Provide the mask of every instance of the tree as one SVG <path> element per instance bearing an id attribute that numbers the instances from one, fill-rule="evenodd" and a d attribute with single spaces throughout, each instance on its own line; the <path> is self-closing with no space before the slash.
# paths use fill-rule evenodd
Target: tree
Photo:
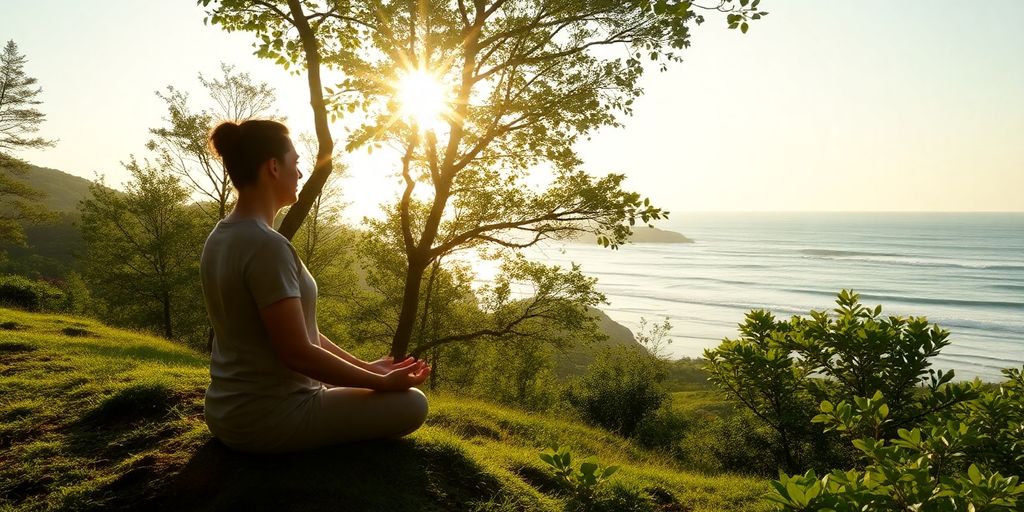
<path id="1" fill-rule="evenodd" d="M 198 278 L 198 258 L 205 234 L 194 210 L 188 207 L 189 192 L 173 174 L 147 162 L 140 163 L 133 157 L 125 166 L 132 176 L 125 192 L 109 189 L 100 178 L 90 187 L 91 195 L 80 203 L 82 233 L 86 242 L 86 278 L 95 294 L 108 303 L 107 316 L 116 322 L 158 328 L 168 340 L 193 329 L 197 326 L 179 326 L 173 321 L 177 318 L 189 318 L 194 323 L 197 315 L 187 309 L 195 307 L 196 285 Z"/>
<path id="2" fill-rule="evenodd" d="M 470 345 L 483 352 L 482 343 L 488 343 L 487 353 L 508 353 L 519 350 L 511 346 L 527 343 L 544 350 L 564 349 L 570 346 L 602 337 L 588 308 L 605 302 L 605 297 L 594 289 L 596 280 L 585 276 L 577 265 L 568 269 L 531 262 L 521 257 L 506 259 L 493 283 L 476 290 L 472 287 L 474 276 L 470 265 L 457 260 L 442 266 L 438 260 L 428 269 L 416 327 L 412 332 L 411 355 L 428 358 L 433 367 L 431 385 L 437 385 L 438 381 L 458 382 L 460 390 L 475 384 L 468 374 L 476 373 L 486 361 L 471 358 L 455 345 Z M 358 251 L 367 288 L 351 298 L 349 325 L 353 327 L 352 338 L 378 341 L 393 338 L 401 308 L 407 264 L 401 249 L 399 213 L 396 205 L 385 219 L 368 221 L 369 229 L 362 233 Z M 530 358 L 516 356 L 526 375 L 534 376 L 543 371 Z M 514 397 L 521 398 L 527 393 L 522 387 Z M 427 208 L 421 202 L 416 208 Z"/>
<path id="3" fill-rule="evenodd" d="M 25 162 L 7 155 L 0 153 L 0 241 L 8 241 L 20 246 L 25 246 L 27 241 L 24 230 L 23 224 L 29 222 L 36 223 L 45 221 L 53 218 L 53 214 L 43 206 L 40 200 L 44 198 L 45 194 L 33 188 L 28 183 L 16 177 L 24 177 L 28 171 L 28 167 Z M 4 256 L 0 251 L 0 257 Z"/>
<path id="4" fill-rule="evenodd" d="M 504 0 L 464 2 L 382 1 L 353 3 L 282 1 L 198 0 L 209 9 L 209 20 L 227 29 L 252 31 L 259 37 L 256 55 L 274 59 L 285 67 L 305 64 L 320 145 L 319 158 L 329 160 L 333 145 L 327 125 L 328 118 L 361 109 L 368 121 L 351 135 L 347 148 L 392 146 L 405 183 L 399 206 L 402 242 L 407 263 L 402 302 L 391 351 L 396 358 L 406 354 L 415 327 L 424 273 L 434 262 L 459 249 L 487 244 L 520 249 L 550 238 L 563 238 L 581 230 L 595 233 L 602 245 L 614 247 L 625 242 L 635 221 L 649 222 L 667 214 L 635 193 L 622 190 L 620 173 L 597 179 L 583 172 L 572 144 L 598 127 L 618 125 L 642 91 L 638 85 L 645 56 L 662 65 L 680 60 L 680 51 L 688 45 L 690 24 L 704 22 L 697 9 L 728 12 L 729 26 L 746 32 L 748 21 L 762 17 L 757 0 L 724 0 L 708 8 L 687 1 L 647 0 L 554 1 Z M 294 233 L 329 172 L 329 163 L 318 165 L 280 229 L 287 237 Z M 433 116 L 427 116 L 399 100 L 410 94 L 409 83 L 421 84 L 411 95 L 436 94 Z M 554 184 L 543 190 L 530 190 L 524 179 L 539 166 L 553 170 Z M 322 86 L 320 64 L 340 70 L 344 77 L 335 87 Z M 430 187 L 422 195 L 429 206 L 419 217 L 413 205 L 418 183 Z M 626 55 L 615 58 L 606 48 L 623 47 Z"/>
<path id="5" fill-rule="evenodd" d="M 42 92 L 41 88 L 34 87 L 38 79 L 26 75 L 23 68 L 27 60 L 25 56 L 19 54 L 17 45 L 13 40 L 9 40 L 0 56 L 0 152 L 22 149 L 33 149 L 53 146 L 55 141 L 29 135 L 37 132 L 45 117 L 35 106 L 42 103 L 35 98 Z"/>
<path id="6" fill-rule="evenodd" d="M 0 240 L 7 241 L 23 246 L 26 241 L 22 224 L 26 222 L 40 222 L 54 218 L 38 201 L 45 195 L 14 177 L 26 175 L 28 165 L 24 162 L 7 153 L 22 149 L 36 149 L 54 145 L 56 141 L 30 136 L 38 130 L 45 117 L 35 106 L 42 103 L 36 98 L 41 92 L 41 88 L 34 87 L 38 79 L 26 75 L 24 65 L 27 61 L 25 56 L 19 54 L 16 42 L 9 40 L 0 56 Z"/>
<path id="7" fill-rule="evenodd" d="M 189 104 L 189 96 L 186 92 L 169 85 L 164 93 L 157 91 L 156 95 L 166 103 L 168 114 L 165 120 L 169 126 L 151 129 L 150 133 L 156 137 L 147 144 L 147 148 L 156 153 L 161 166 L 183 179 L 194 192 L 209 200 L 212 208 L 202 202 L 198 203 L 203 212 L 214 222 L 225 217 L 232 202 L 230 180 L 222 163 L 213 153 L 208 142 L 209 134 L 216 123 L 223 121 L 242 122 L 249 119 L 269 114 L 275 100 L 275 93 L 267 83 L 254 83 L 248 73 L 235 72 L 234 67 L 221 63 L 221 77 L 209 79 L 199 73 L 198 80 L 207 92 L 213 106 L 195 112 Z"/>

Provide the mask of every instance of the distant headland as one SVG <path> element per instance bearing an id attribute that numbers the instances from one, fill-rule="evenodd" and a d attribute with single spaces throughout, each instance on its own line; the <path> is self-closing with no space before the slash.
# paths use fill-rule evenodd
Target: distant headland
<path id="1" fill-rule="evenodd" d="M 647 226 L 633 227 L 633 232 L 630 238 L 630 242 L 635 243 L 694 243 L 695 241 L 677 232 Z M 578 237 L 569 241 L 573 243 L 596 243 L 596 236 L 589 234 L 582 234 Z"/>

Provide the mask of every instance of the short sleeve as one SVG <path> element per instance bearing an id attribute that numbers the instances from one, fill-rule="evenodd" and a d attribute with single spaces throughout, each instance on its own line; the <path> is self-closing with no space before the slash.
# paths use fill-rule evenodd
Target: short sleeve
<path id="1" fill-rule="evenodd" d="M 267 239 L 256 249 L 245 268 L 244 273 L 244 279 L 257 305 L 261 309 L 287 297 L 300 297 L 300 271 L 295 254 L 287 240 Z"/>

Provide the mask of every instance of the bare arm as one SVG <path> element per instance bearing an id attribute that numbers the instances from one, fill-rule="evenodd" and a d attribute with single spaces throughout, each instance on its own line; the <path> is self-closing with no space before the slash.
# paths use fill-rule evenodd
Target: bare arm
<path id="1" fill-rule="evenodd" d="M 374 373 L 379 373 L 378 369 L 374 367 L 368 362 L 362 360 L 341 348 L 339 347 L 323 334 L 318 332 L 320 344 L 323 349 L 355 366 Z"/>
<path id="2" fill-rule="evenodd" d="M 309 343 L 304 323 L 300 299 L 296 297 L 288 297 L 259 310 L 261 319 L 267 330 L 275 350 L 285 365 L 292 370 L 329 385 L 336 386 L 365 388 L 385 391 L 392 390 L 403 390 L 422 383 L 429 374 L 430 369 L 419 363 L 381 375 L 367 370 L 341 357 L 333 352 Z"/>

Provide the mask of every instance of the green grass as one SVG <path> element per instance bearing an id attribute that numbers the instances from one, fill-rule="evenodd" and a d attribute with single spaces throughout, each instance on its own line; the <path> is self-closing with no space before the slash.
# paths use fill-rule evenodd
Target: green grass
<path id="1" fill-rule="evenodd" d="M 715 418 L 726 417 L 735 412 L 735 406 L 718 390 L 698 390 L 696 391 L 679 391 L 671 393 L 672 407 L 686 416 L 700 420 L 705 420 Z"/>
<path id="2" fill-rule="evenodd" d="M 761 498 L 768 490 L 767 481 L 733 476 L 706 476 L 686 471 L 666 456 L 642 450 L 629 441 L 571 419 L 524 412 L 461 397 L 431 394 L 428 423 L 413 435 L 400 440 L 356 443 L 298 454 L 266 456 L 232 453 L 211 437 L 202 418 L 203 393 L 208 381 L 207 356 L 145 334 L 109 327 L 90 319 L 0 309 L 0 510 L 212 510 L 225 509 L 444 511 L 451 510 L 565 510 L 571 501 L 536 455 L 549 441 L 570 447 L 575 457 L 594 455 L 603 464 L 618 464 L 623 468 L 609 481 L 607 507 L 616 510 L 709 511 L 770 509 Z"/>

